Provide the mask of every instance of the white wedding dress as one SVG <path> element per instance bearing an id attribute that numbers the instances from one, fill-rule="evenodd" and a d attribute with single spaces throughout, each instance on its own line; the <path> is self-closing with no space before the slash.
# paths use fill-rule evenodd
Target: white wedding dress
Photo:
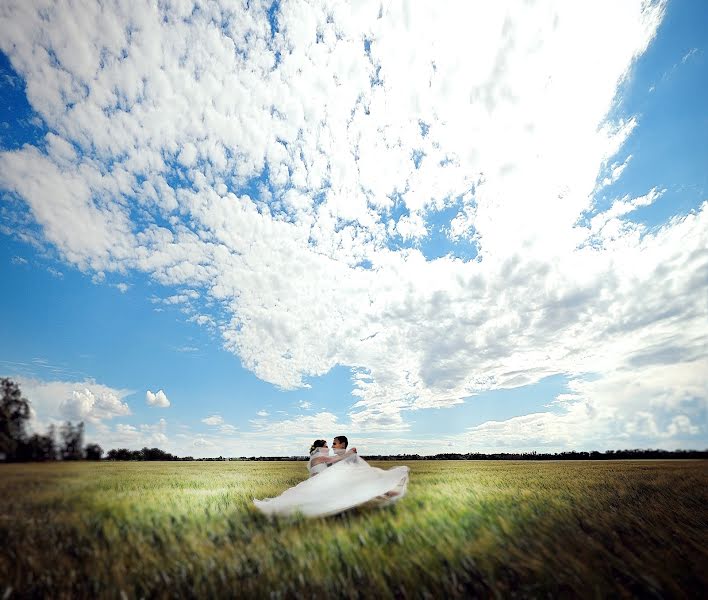
<path id="1" fill-rule="evenodd" d="M 406 494 L 409 475 L 409 467 L 400 466 L 385 470 L 371 466 L 356 454 L 352 454 L 328 467 L 324 462 L 313 466 L 313 460 L 320 456 L 326 456 L 326 451 L 319 455 L 317 450 L 312 456 L 308 464 L 310 478 L 291 488 L 274 498 L 253 501 L 257 508 L 268 515 L 292 515 L 300 513 L 308 517 L 319 517 L 331 515 L 365 504 L 380 506 L 391 504 L 401 499 Z"/>

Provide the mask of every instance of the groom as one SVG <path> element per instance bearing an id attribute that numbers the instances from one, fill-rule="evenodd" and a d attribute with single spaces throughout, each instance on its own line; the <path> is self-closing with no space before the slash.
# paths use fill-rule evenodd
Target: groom
<path id="1" fill-rule="evenodd" d="M 341 435 L 334 437 L 332 444 L 332 448 L 335 454 L 342 454 L 346 452 L 348 445 L 348 440 L 346 436 Z M 352 450 L 355 454 L 357 452 L 357 448 L 352 448 Z"/>

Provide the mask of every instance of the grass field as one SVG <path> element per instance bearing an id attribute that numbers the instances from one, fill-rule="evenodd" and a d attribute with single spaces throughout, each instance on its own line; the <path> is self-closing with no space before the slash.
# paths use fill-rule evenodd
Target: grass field
<path id="1" fill-rule="evenodd" d="M 325 519 L 268 520 L 253 509 L 250 499 L 274 496 L 305 478 L 304 462 L 72 463 L 0 466 L 0 597 L 88 598 L 103 597 L 181 598 L 242 597 L 385 598 L 550 596 L 579 597 L 704 597 L 708 591 L 708 461 L 561 462 L 459 462 L 413 461 L 408 495 L 394 508 L 353 511 Z M 397 463 L 381 463 L 385 469 Z"/>

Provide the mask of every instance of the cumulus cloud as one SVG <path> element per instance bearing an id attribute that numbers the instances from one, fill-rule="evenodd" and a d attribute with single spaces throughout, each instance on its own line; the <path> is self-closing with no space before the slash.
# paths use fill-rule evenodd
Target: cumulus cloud
<path id="1" fill-rule="evenodd" d="M 569 382 L 569 391 L 556 398 L 549 406 L 553 411 L 532 414 L 501 421 L 491 421 L 472 428 L 458 440 L 461 445 L 471 448 L 525 450 L 543 448 L 558 450 L 566 448 L 593 449 L 640 447 L 689 448 L 701 447 L 708 432 L 708 382 L 703 374 L 708 370 L 708 359 L 686 354 L 677 348 L 669 350 L 675 361 L 667 364 L 664 347 L 651 346 L 622 368 L 589 378 L 574 379 Z"/>
<path id="2" fill-rule="evenodd" d="M 25 398 L 29 399 L 33 410 L 32 427 L 36 430 L 43 430 L 47 425 L 65 420 L 82 420 L 94 425 L 99 425 L 105 421 L 131 414 L 131 410 L 124 398 L 133 392 L 129 390 L 113 388 L 88 379 L 81 381 L 70 381 L 44 380 L 27 377 L 16 377 Z"/>
<path id="3" fill-rule="evenodd" d="M 104 419 L 109 419 L 118 416 L 126 415 L 130 414 L 130 410 L 127 404 L 121 401 L 116 394 L 111 391 L 100 391 L 96 395 L 90 388 L 83 388 L 85 389 L 72 391 L 71 396 L 63 400 L 60 406 L 61 413 L 71 419 L 84 420 L 98 422 Z"/>
<path id="4" fill-rule="evenodd" d="M 160 390 L 155 393 L 149 390 L 146 393 L 146 401 L 149 406 L 164 408 L 170 407 L 170 403 L 166 395 L 163 390 Z"/>
<path id="5" fill-rule="evenodd" d="M 355 403 L 351 408 L 351 426 L 371 430 L 406 429 L 406 411 L 454 405 L 482 390 L 524 386 L 552 374 L 598 374 L 608 380 L 651 353 L 651 370 L 683 364 L 685 368 L 664 371 L 669 386 L 679 388 L 705 354 L 706 298 L 708 207 L 704 205 L 651 230 L 631 219 L 635 210 L 657 200 L 662 192 L 650 184 L 641 198 L 618 198 L 605 208 L 597 204 L 596 191 L 620 178 L 629 159 L 617 156 L 638 123 L 633 115 L 611 119 L 619 87 L 653 38 L 663 16 L 665 2 L 515 3 L 450 5 L 361 2 L 328 6 L 296 2 L 281 3 L 272 29 L 264 2 L 231 8 L 214 1 L 193 12 L 187 4 L 137 7 L 129 13 L 90 2 L 60 9 L 18 0 L 7 2 L 0 17 L 0 46 L 26 82 L 28 101 L 51 130 L 44 144 L 0 153 L 0 185 L 22 199 L 46 237 L 68 262 L 89 273 L 136 271 L 214 302 L 214 314 L 193 314 L 190 319 L 220 331 L 225 347 L 259 378 L 289 390 L 340 365 L 352 367 Z M 426 259 L 418 244 L 433 235 L 432 219 L 451 214 L 444 235 L 468 246 L 469 253 Z M 693 431 L 699 417 L 680 412 L 662 416 L 650 405 L 657 433 Z M 528 426 L 554 430 L 555 412 Z M 184 305 L 195 298 L 181 291 L 164 302 Z M 633 431 L 651 430 L 646 420 Z"/>

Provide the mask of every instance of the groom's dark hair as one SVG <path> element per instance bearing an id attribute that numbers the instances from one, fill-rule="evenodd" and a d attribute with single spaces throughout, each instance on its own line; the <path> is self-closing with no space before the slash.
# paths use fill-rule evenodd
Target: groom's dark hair
<path id="1" fill-rule="evenodd" d="M 346 436 L 340 435 L 342 436 L 336 436 L 334 439 L 344 444 L 345 448 L 345 450 L 348 446 L 348 440 Z"/>

